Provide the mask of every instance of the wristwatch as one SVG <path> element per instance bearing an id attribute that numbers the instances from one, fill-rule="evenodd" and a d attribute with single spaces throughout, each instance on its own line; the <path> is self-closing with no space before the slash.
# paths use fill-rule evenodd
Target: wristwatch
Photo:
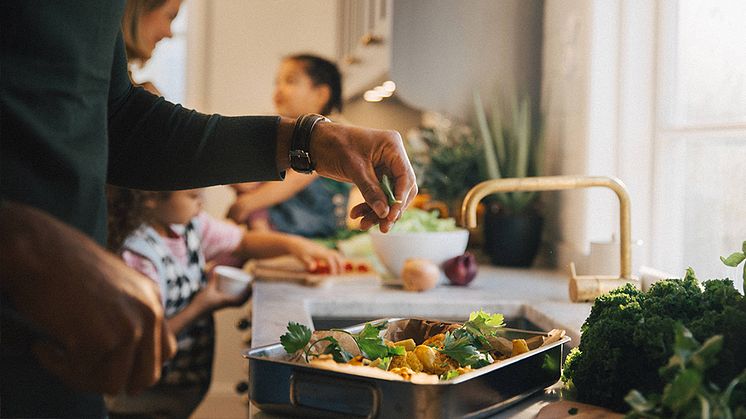
<path id="1" fill-rule="evenodd" d="M 309 113 L 299 116 L 296 121 L 291 139 L 290 149 L 289 153 L 290 167 L 297 172 L 307 174 L 313 173 L 315 167 L 315 163 L 311 157 L 310 152 L 310 140 L 313 129 L 318 122 L 331 122 L 328 118 L 318 114 Z"/>

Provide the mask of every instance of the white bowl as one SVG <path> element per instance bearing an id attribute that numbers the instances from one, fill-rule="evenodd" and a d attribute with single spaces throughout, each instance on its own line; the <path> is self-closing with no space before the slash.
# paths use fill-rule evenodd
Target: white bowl
<path id="1" fill-rule="evenodd" d="M 382 233 L 373 227 L 370 231 L 370 236 L 374 251 L 387 270 L 396 278 L 400 278 L 405 261 L 410 258 L 423 258 L 431 261 L 441 268 L 442 263 L 451 258 L 461 255 L 465 252 L 468 242 L 469 234 L 468 230 L 461 228 L 452 231 L 436 232 L 396 232 Z"/>
<path id="2" fill-rule="evenodd" d="M 253 280 L 253 276 L 241 269 L 234 267 L 221 265 L 214 268 L 214 274 L 218 276 L 218 290 L 224 293 L 232 295 L 238 295 L 244 292 Z"/>

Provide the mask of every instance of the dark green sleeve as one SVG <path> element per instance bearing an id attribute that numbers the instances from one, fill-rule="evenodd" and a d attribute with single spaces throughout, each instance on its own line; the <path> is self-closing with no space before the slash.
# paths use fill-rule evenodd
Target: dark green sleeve
<path id="1" fill-rule="evenodd" d="M 108 125 L 109 133 L 108 182 L 119 186 L 150 190 L 174 190 L 248 181 L 280 180 L 284 174 L 278 172 L 276 165 L 276 135 L 280 117 L 268 116 L 228 117 L 217 115 L 206 115 L 169 102 L 141 88 L 132 85 L 127 74 L 126 60 L 121 33 L 118 38 L 112 68 L 109 96 Z"/>

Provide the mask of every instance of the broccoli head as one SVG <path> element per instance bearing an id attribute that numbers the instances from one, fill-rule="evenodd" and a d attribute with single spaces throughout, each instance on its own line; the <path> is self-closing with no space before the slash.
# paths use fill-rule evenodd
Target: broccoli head
<path id="1" fill-rule="evenodd" d="M 654 284 L 648 292 L 642 292 L 628 284 L 597 298 L 581 330 L 580 345 L 567 356 L 562 378 L 576 390 L 579 401 L 604 406 L 617 411 L 625 411 L 629 408 L 623 398 L 634 388 L 643 393 L 661 393 L 664 383 L 658 372 L 672 355 L 676 323 L 680 322 L 691 331 L 694 337 L 701 342 L 714 335 L 724 335 L 724 346 L 719 358 L 719 366 L 710 378 L 718 384 L 727 383 L 746 367 L 746 357 L 742 356 L 746 348 L 746 301 L 729 280 L 713 280 L 700 284 L 690 268 L 685 278 L 660 281 Z"/>

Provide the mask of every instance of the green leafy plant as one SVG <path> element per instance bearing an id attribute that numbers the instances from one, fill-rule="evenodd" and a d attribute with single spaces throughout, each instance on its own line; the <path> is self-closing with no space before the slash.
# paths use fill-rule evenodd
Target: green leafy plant
<path id="1" fill-rule="evenodd" d="M 723 347 L 723 335 L 711 336 L 701 345 L 681 323 L 677 323 L 673 348 L 673 354 L 666 365 L 659 370 L 659 374 L 666 382 L 662 392 L 650 394 L 647 397 L 637 390 L 632 390 L 624 399 L 633 409 L 627 414 L 627 418 L 721 418 L 746 418 L 746 407 L 735 405 L 733 398 L 734 390 L 739 386 L 746 385 L 746 368 L 723 388 L 707 379 L 707 372 L 717 368 L 719 354 Z"/>
<path id="2" fill-rule="evenodd" d="M 423 118 L 423 126 L 410 131 L 406 137 L 407 150 L 417 175 L 418 185 L 422 191 L 430 194 L 433 199 L 441 201 L 453 208 L 458 205 L 468 190 L 482 180 L 480 173 L 482 161 L 482 147 L 470 127 L 451 120 L 440 114 L 429 112 Z"/>
<path id="3" fill-rule="evenodd" d="M 735 267 L 743 261 L 746 260 L 746 240 L 742 244 L 742 252 L 735 252 L 730 255 L 726 258 L 721 256 L 720 258 L 722 262 L 726 265 L 731 267 Z M 743 268 L 743 274 L 744 284 L 746 287 L 746 262 Z"/>
<path id="4" fill-rule="evenodd" d="M 474 101 L 476 122 L 484 156 L 486 177 L 490 179 L 531 177 L 541 175 L 541 161 L 543 153 L 543 122 L 532 113 L 531 102 L 529 96 L 524 96 L 519 102 L 513 99 L 507 116 L 496 100 L 491 102 L 489 116 L 479 93 L 474 92 Z M 512 213 L 523 213 L 537 200 L 537 192 L 525 191 L 495 194 L 495 198 L 503 209 Z"/>

